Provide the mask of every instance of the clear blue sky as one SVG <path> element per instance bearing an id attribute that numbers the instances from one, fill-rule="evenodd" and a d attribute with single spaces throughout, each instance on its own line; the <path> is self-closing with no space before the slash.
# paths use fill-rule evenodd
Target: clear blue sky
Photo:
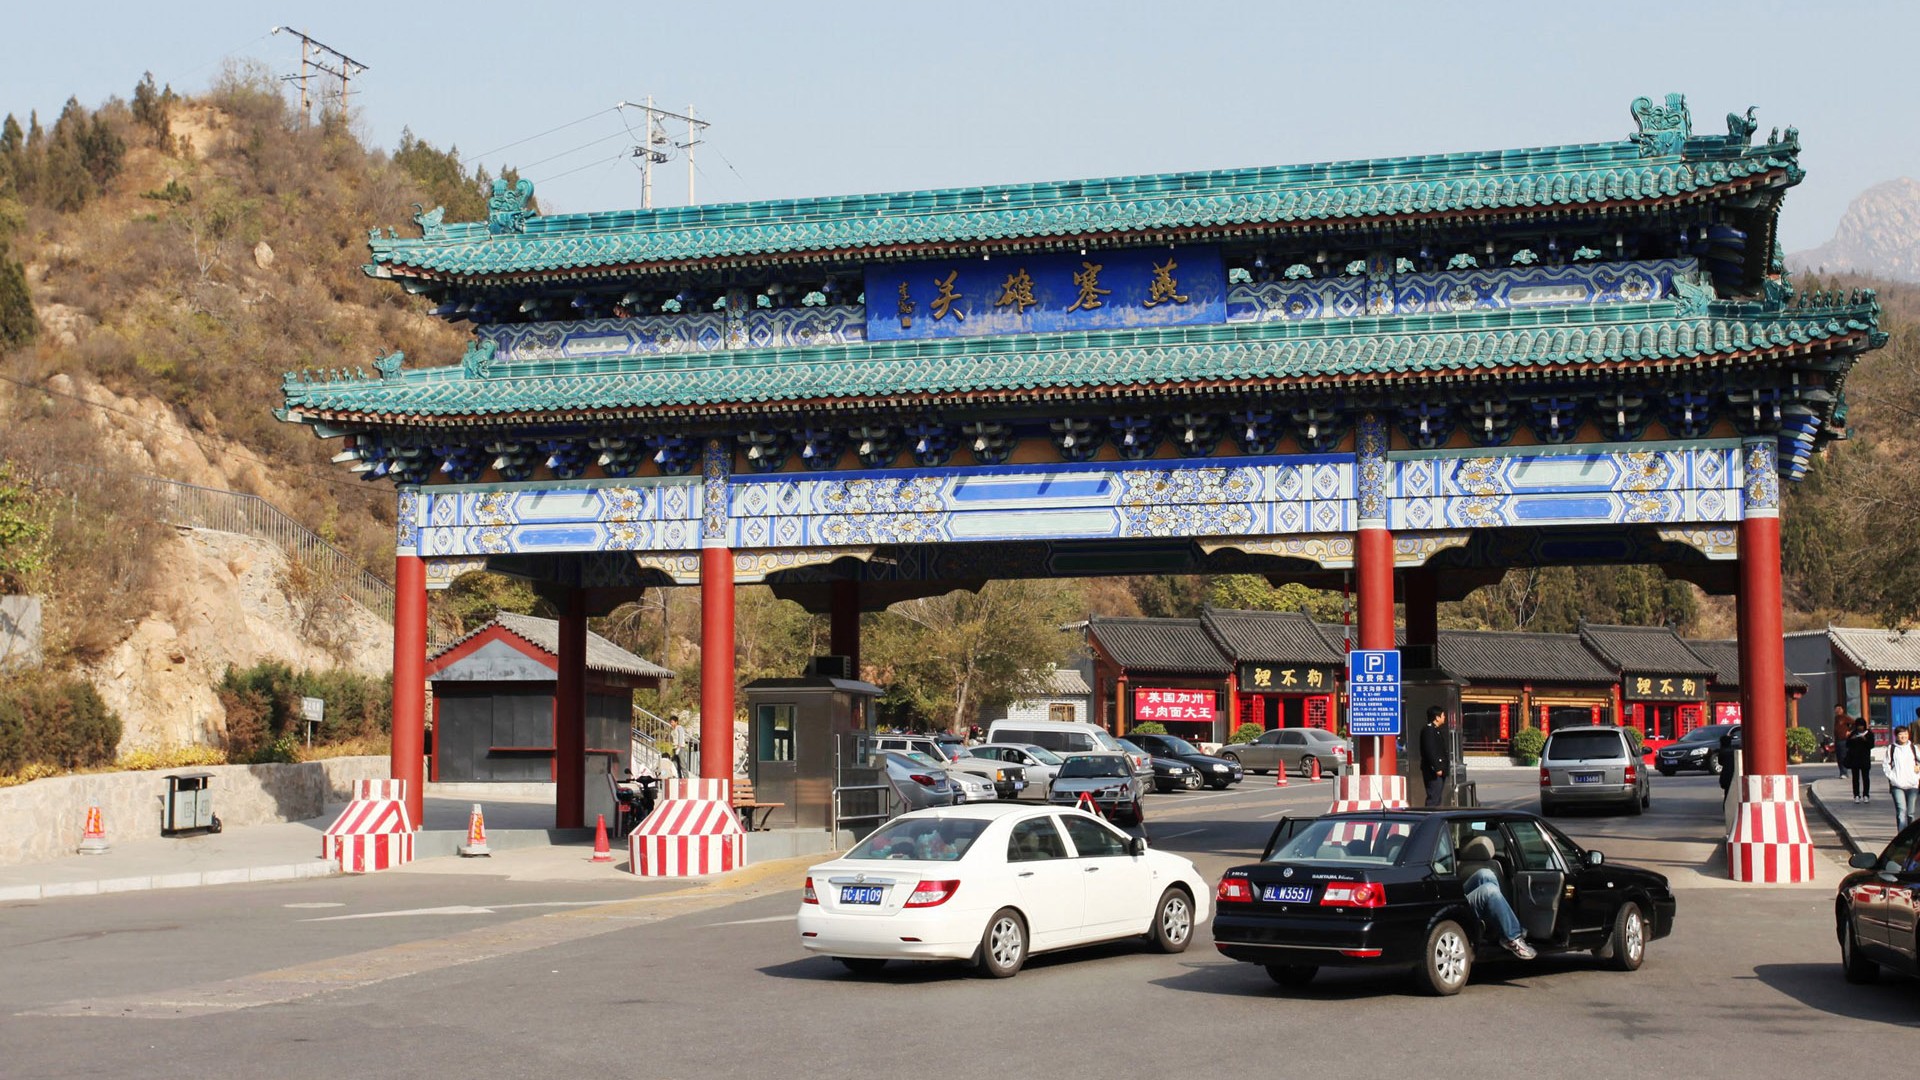
<path id="1" fill-rule="evenodd" d="M 725 2 L 326 4 L 68 2 L 10 11 L 0 30 L 0 110 L 51 116 L 70 94 L 90 104 L 129 92 L 144 69 L 185 92 L 205 90 L 227 57 L 259 59 L 281 74 L 297 68 L 297 43 L 266 33 L 279 22 L 298 27 L 371 67 L 354 85 L 361 131 L 391 149 L 403 128 L 472 156 L 586 117 L 586 121 L 486 159 L 522 165 L 551 212 L 637 207 L 641 183 L 615 102 L 648 95 L 676 111 L 691 102 L 713 124 L 699 153 L 701 202 L 1086 177 L 1607 140 L 1626 134 L 1632 98 L 1685 92 L 1699 132 L 1723 132 L 1726 112 L 1758 104 L 1761 139 L 1775 125 L 1801 128 L 1808 179 L 1788 200 L 1782 236 L 1790 251 L 1825 241 L 1853 195 L 1880 181 L 1920 174 L 1915 70 L 1920 4 L 1812 2 L 1612 3 L 1219 3 L 1212 0 L 977 0 L 971 3 Z M 685 200 L 685 166 L 678 159 L 655 174 L 658 206 Z"/>

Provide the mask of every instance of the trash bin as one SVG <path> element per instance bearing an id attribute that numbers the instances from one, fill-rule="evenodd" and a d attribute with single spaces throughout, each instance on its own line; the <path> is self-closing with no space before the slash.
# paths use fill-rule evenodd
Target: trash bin
<path id="1" fill-rule="evenodd" d="M 208 772 L 167 775 L 168 791 L 163 803 L 163 816 L 161 832 L 163 836 L 176 836 L 194 832 L 219 833 L 222 824 L 212 809 L 210 785 L 212 774 Z"/>

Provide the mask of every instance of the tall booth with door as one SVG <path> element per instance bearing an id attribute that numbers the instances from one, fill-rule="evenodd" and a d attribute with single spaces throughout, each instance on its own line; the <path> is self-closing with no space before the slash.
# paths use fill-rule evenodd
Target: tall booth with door
<path id="1" fill-rule="evenodd" d="M 874 701 L 882 692 L 878 686 L 857 680 L 821 676 L 796 678 L 763 678 L 742 688 L 748 715 L 748 772 L 758 802 L 786 804 L 769 812 L 767 827 L 830 828 L 833 816 L 832 801 L 842 743 L 851 743 L 842 736 L 871 732 Z"/>

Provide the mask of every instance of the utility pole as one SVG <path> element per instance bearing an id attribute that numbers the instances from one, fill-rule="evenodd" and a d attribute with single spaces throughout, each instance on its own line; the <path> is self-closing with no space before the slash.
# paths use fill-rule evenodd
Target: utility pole
<path id="1" fill-rule="evenodd" d="M 333 76 L 338 80 L 340 109 L 343 113 L 347 112 L 351 77 L 370 70 L 368 66 L 300 31 L 286 26 L 275 26 L 271 33 L 275 35 L 285 32 L 299 39 L 301 43 L 301 69 L 298 75 L 283 76 L 283 81 L 297 81 L 300 88 L 300 103 L 304 121 L 310 124 L 312 99 L 309 90 L 309 80 L 315 71 Z M 332 58 L 335 66 L 331 66 L 315 53 Z"/>
<path id="2" fill-rule="evenodd" d="M 668 147 L 685 151 L 688 168 L 688 204 L 695 203 L 695 172 L 693 148 L 700 143 L 699 134 L 711 125 L 694 117 L 694 106 L 689 105 L 685 114 L 678 114 L 656 107 L 650 94 L 643 105 L 627 101 L 619 102 L 616 107 L 638 109 L 643 113 L 645 130 L 641 145 L 633 147 L 631 155 L 642 160 L 643 192 L 643 208 L 653 208 L 652 167 L 656 164 L 663 164 L 672 158 L 670 153 L 658 147 Z M 675 143 L 661 125 L 660 120 L 677 120 L 686 123 L 686 140 Z"/>

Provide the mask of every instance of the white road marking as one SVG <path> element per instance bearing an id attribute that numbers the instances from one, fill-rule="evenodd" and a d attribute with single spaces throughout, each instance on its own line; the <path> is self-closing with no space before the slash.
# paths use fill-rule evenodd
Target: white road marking
<path id="1" fill-rule="evenodd" d="M 700 928 L 712 928 L 775 923 L 797 921 L 797 913 L 778 916 L 705 924 Z"/>
<path id="2" fill-rule="evenodd" d="M 289 909 L 326 909 L 347 906 L 342 902 L 303 902 L 286 904 L 282 907 Z"/>
<path id="3" fill-rule="evenodd" d="M 1205 831 L 1204 829 L 1189 829 L 1176 832 L 1159 833 L 1155 839 L 1164 840 L 1175 839 L 1181 837 Z"/>
<path id="4" fill-rule="evenodd" d="M 302 920 L 309 922 L 322 922 L 411 916 L 492 914 L 502 911 L 527 908 L 586 907 L 604 904 L 606 901 L 577 901 L 573 902 L 543 902 L 479 906 L 463 905 L 353 914 Z"/>

